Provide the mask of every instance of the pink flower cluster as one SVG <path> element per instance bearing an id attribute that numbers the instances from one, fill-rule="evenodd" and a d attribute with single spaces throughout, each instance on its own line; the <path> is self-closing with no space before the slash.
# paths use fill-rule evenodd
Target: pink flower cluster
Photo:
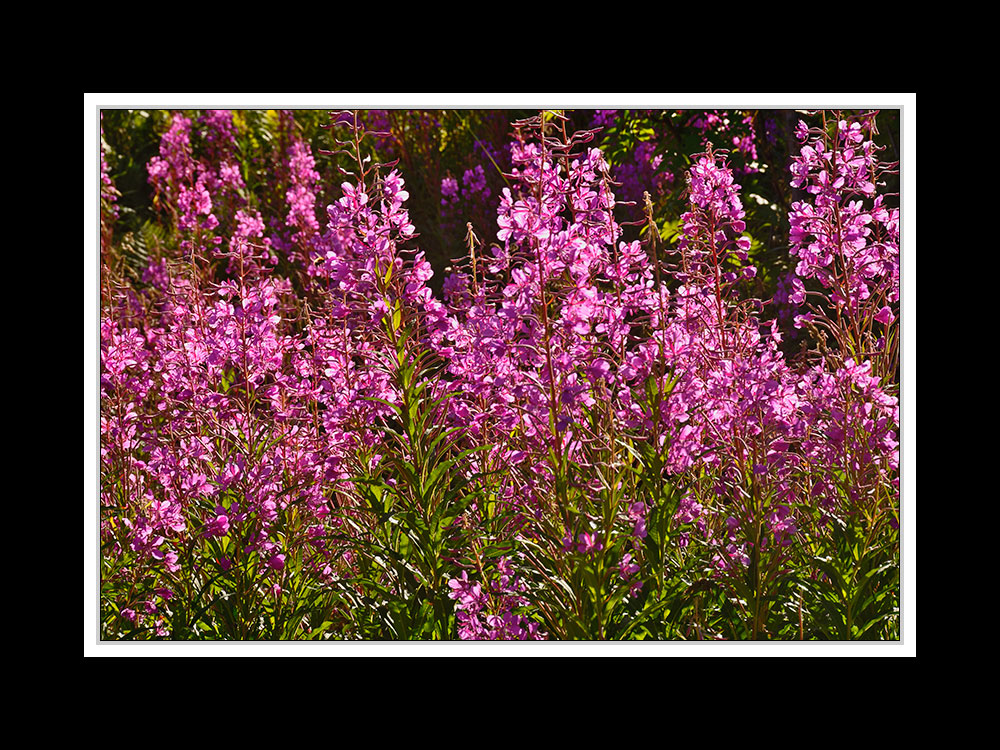
<path id="1" fill-rule="evenodd" d="M 631 151 L 613 170 L 613 177 L 619 185 L 619 197 L 623 204 L 634 204 L 629 213 L 640 217 L 642 209 L 643 193 L 648 192 L 654 200 L 670 197 L 678 197 L 683 185 L 683 164 L 671 155 L 681 130 L 697 137 L 703 148 L 715 147 L 726 148 L 736 159 L 732 171 L 739 176 L 758 172 L 757 137 L 752 114 L 714 110 L 709 111 L 605 110 L 596 110 L 589 127 L 609 130 L 616 127 L 643 132 L 642 138 Z M 662 132 L 653 132 L 648 123 L 658 121 L 664 118 L 670 119 L 673 124 Z M 626 124 L 635 118 L 636 126 Z"/>
<path id="2" fill-rule="evenodd" d="M 802 305 L 806 295 L 805 281 L 817 280 L 832 309 L 828 316 L 837 321 L 839 330 L 852 341 L 854 352 L 870 348 L 865 336 L 874 320 L 884 329 L 898 317 L 899 287 L 899 209 L 886 207 L 884 196 L 877 193 L 877 184 L 886 168 L 878 162 L 876 145 L 861 122 L 840 120 L 832 137 L 825 129 L 809 129 L 801 120 L 796 133 L 802 143 L 800 152 L 791 165 L 792 185 L 806 192 L 810 199 L 794 203 L 790 215 L 790 254 L 798 258 L 790 301 Z M 799 325 L 814 318 L 814 313 L 804 312 L 796 319 Z"/>
<path id="3" fill-rule="evenodd" d="M 148 167 L 149 182 L 179 231 L 178 253 L 150 265 L 145 290 L 123 290 L 107 300 L 101 318 L 102 536 L 130 595 L 118 602 L 123 620 L 163 629 L 162 612 L 199 569 L 213 576 L 237 571 L 270 596 L 281 597 L 293 570 L 320 587 L 351 572 L 352 556 L 331 539 L 344 532 L 342 515 L 360 459 L 377 466 L 385 447 L 376 428 L 401 400 L 389 366 L 405 326 L 412 327 L 406 344 L 442 362 L 431 391 L 443 400 L 441 419 L 460 430 L 465 445 L 486 448 L 486 462 L 504 468 L 497 496 L 516 515 L 506 534 L 529 538 L 570 480 L 579 495 L 597 497 L 603 489 L 595 459 L 627 440 L 650 445 L 663 456 L 664 477 L 682 477 L 687 491 L 674 519 L 685 545 L 695 538 L 710 546 L 718 575 L 739 573 L 762 553 L 780 550 L 810 522 L 802 506 L 836 509 L 847 476 L 850 502 L 863 502 L 888 485 L 898 492 L 898 405 L 889 371 L 872 361 L 898 320 L 899 213 L 878 194 L 879 163 L 862 124 L 841 122 L 833 135 L 802 128 L 803 146 L 792 167 L 792 184 L 812 196 L 792 208 L 791 252 L 799 261 L 782 298 L 803 306 L 814 283 L 828 294 L 831 308 L 814 307 L 797 320 L 841 333 L 822 358 L 794 364 L 782 353 L 779 323 L 746 288 L 755 275 L 740 188 L 723 151 L 695 155 L 686 176 L 687 207 L 672 258 L 658 245 L 629 240 L 616 219 L 611 167 L 587 131 L 561 141 L 537 119 L 515 123 L 509 182 L 497 201 L 495 244 L 470 243 L 468 256 L 445 278 L 440 298 L 426 285 L 434 274 L 422 251 L 405 251 L 417 238 L 406 207 L 409 195 L 400 172 L 359 163 L 361 173 L 317 219 L 320 178 L 309 144 L 294 140 L 286 151 L 285 238 L 267 227 L 259 209 L 240 198 L 246 187 L 232 156 L 237 130 L 230 112 L 209 112 L 202 118 L 207 156 L 194 158 L 191 120 L 177 114 Z M 537 639 L 546 635 L 525 610 L 529 583 L 516 558 L 502 558 L 478 583 L 457 567 L 448 585 L 462 639 Z M 582 514 L 558 518 L 566 553 L 583 559 L 612 554 L 617 583 L 635 597 L 643 589 L 643 541 L 650 507 L 639 498 L 625 498 L 608 526 Z M 481 168 L 464 172 L 463 194 L 487 195 Z M 444 200 L 459 195 L 458 180 L 442 182 Z M 213 248 L 209 258 L 191 257 L 204 246 Z"/>
<path id="4" fill-rule="evenodd" d="M 538 624 L 515 610 L 528 603 L 523 594 L 523 585 L 518 579 L 509 561 L 502 558 L 498 563 L 496 578 L 490 582 L 488 589 L 484 590 L 482 584 L 469 580 L 467 571 L 462 571 L 459 577 L 449 581 L 449 598 L 455 600 L 458 624 L 458 637 L 463 640 L 544 640 L 546 636 L 539 628 Z"/>
<path id="5" fill-rule="evenodd" d="M 232 216 L 235 211 L 246 204 L 246 187 L 241 170 L 236 161 L 236 130 L 229 110 L 210 110 L 200 120 L 207 145 L 207 156 L 195 159 L 192 141 L 195 123 L 181 114 L 175 114 L 167 131 L 160 140 L 159 156 L 154 156 L 147 165 L 148 181 L 154 191 L 154 205 L 174 218 L 177 227 L 189 235 L 184 248 L 198 252 L 219 244 L 223 239 L 212 234 L 220 225 L 219 215 Z"/>

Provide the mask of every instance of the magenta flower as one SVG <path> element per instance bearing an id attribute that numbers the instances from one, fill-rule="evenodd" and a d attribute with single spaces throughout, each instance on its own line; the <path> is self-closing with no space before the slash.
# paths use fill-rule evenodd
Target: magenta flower
<path id="1" fill-rule="evenodd" d="M 604 546 L 596 534 L 586 533 L 579 534 L 577 549 L 581 554 L 592 554 L 597 552 L 603 550 Z"/>

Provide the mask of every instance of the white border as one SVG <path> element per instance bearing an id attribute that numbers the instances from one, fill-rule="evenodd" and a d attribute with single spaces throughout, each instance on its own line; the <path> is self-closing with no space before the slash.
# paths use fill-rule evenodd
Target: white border
<path id="1" fill-rule="evenodd" d="M 916 656 L 916 537 L 915 413 L 916 393 L 916 260 L 915 207 L 916 93 L 739 93 L 502 93 L 330 93 L 227 93 L 84 93 L 84 647 L 85 656 L 300 656 L 302 646 L 312 645 L 309 656 L 643 656 L 882 656 Z M 902 336 L 901 463 L 902 511 L 901 642 L 893 644 L 812 644 L 728 643 L 724 644 L 644 643 L 611 644 L 577 643 L 492 644 L 484 643 L 409 644 L 195 643 L 100 643 L 97 629 L 95 561 L 98 556 L 95 506 L 99 481 L 97 469 L 99 409 L 97 399 L 99 371 L 99 277 L 98 156 L 99 108 L 258 108 L 274 108 L 610 108 L 640 107 L 655 108 L 902 108 L 901 127 Z"/>

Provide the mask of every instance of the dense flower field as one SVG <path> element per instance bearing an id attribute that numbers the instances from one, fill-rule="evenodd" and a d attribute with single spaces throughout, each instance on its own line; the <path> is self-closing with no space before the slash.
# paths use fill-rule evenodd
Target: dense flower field
<path id="1" fill-rule="evenodd" d="M 105 110 L 101 114 L 100 265 L 99 636 L 100 640 L 674 640 L 900 640 L 900 163 L 898 111 L 443 111 Z"/>

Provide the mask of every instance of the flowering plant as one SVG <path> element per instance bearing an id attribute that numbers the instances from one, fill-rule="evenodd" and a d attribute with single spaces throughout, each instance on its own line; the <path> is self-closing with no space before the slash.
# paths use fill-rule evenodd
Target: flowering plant
<path id="1" fill-rule="evenodd" d="M 335 111 L 322 123 L 307 114 L 211 111 L 158 113 L 159 140 L 144 167 L 148 206 L 128 207 L 116 186 L 115 153 L 136 134 L 117 120 L 101 147 L 101 620 L 104 639 L 492 639 L 898 639 L 899 630 L 899 206 L 890 188 L 899 161 L 885 161 L 876 112 L 811 112 L 780 141 L 781 113 L 541 112 L 511 119 L 506 143 L 480 139 L 499 115 Z M 778 165 L 765 161 L 783 143 L 791 149 L 782 197 L 759 203 Z M 471 154 L 447 155 L 432 141 L 446 128 L 476 134 Z M 780 245 L 771 215 L 783 212 L 789 231 Z M 425 238 L 409 205 L 423 202 L 419 214 L 434 227 Z M 662 133 L 635 123 L 669 121 Z"/>

